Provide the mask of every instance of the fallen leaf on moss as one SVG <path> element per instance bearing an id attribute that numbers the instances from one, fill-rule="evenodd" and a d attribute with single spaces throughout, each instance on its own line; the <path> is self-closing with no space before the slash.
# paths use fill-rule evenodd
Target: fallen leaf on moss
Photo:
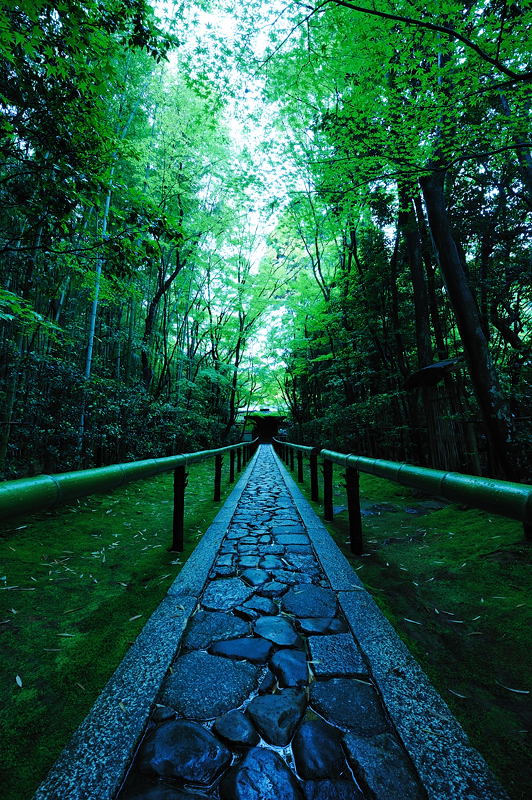
<path id="1" fill-rule="evenodd" d="M 500 686 L 508 691 L 519 694 L 527 695 L 530 694 L 530 690 L 525 690 L 517 689 L 506 686 L 498 681 L 497 679 L 496 683 Z"/>
<path id="2" fill-rule="evenodd" d="M 458 697 L 462 699 L 468 699 L 467 696 L 466 696 L 451 689 L 448 689 L 449 692 Z"/>

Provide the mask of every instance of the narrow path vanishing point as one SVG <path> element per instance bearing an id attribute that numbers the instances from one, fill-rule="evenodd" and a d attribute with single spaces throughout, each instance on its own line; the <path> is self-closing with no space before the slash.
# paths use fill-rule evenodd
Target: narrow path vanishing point
<path id="1" fill-rule="evenodd" d="M 390 628 L 270 448 L 262 444 L 198 600 L 193 603 L 179 650 L 155 699 L 148 726 L 117 800 L 196 800 L 207 797 L 225 800 L 423 800 L 501 800 L 506 797 L 441 700 Z M 60 796 L 43 790 L 35 797 L 75 797 L 70 792 Z M 179 604 L 179 592 L 174 592 L 174 606 Z"/>

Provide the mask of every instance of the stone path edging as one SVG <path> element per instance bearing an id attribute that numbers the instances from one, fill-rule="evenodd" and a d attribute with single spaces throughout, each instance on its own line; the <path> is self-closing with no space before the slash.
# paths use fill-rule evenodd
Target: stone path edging
<path id="1" fill-rule="evenodd" d="M 221 532 L 226 530 L 254 466 L 257 453 L 247 466 L 229 496 L 171 586 L 165 598 L 153 614 L 105 687 L 87 716 L 76 731 L 34 796 L 33 800 L 112 800 L 120 786 L 148 719 L 152 705 L 170 665 L 180 645 L 182 635 L 203 588 L 218 552 Z"/>
<path id="2" fill-rule="evenodd" d="M 275 456 L 287 488 L 305 525 L 322 567 L 333 589 L 337 591 L 340 604 L 348 624 L 366 659 L 373 679 L 395 728 L 415 766 L 430 800 L 508 800 L 508 795 L 495 779 L 484 759 L 469 743 L 466 735 L 446 704 L 377 606 L 280 460 Z"/>

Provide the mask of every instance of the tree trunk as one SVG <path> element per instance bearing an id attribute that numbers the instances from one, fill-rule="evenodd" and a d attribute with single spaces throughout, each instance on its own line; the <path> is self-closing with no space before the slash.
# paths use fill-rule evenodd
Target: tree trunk
<path id="1" fill-rule="evenodd" d="M 172 272 L 165 278 L 165 267 L 163 258 L 159 266 L 158 285 L 157 289 L 149 305 L 146 317 L 142 343 L 141 354 L 142 371 L 144 383 L 147 390 L 149 390 L 153 377 L 153 371 L 150 362 L 149 351 L 149 347 L 155 323 L 157 309 L 161 300 L 177 277 L 184 265 L 180 257 L 179 249 L 176 250 L 176 265 Z"/>
<path id="2" fill-rule="evenodd" d="M 409 265 L 413 291 L 418 370 L 432 363 L 432 351 L 427 283 L 422 262 L 422 244 L 411 198 L 405 186 L 399 185 L 399 226 L 405 242 L 407 260 Z M 437 387 L 421 386 L 421 397 L 425 419 L 428 444 L 428 448 L 420 442 L 420 432 L 416 425 L 416 408 L 412 420 L 414 442 L 419 453 L 425 453 L 430 466 L 441 469 L 455 467 L 448 462 L 447 451 L 448 428 L 442 419 L 442 409 L 438 399 Z"/>
<path id="3" fill-rule="evenodd" d="M 431 255 L 430 244 L 425 219 L 421 196 L 417 192 L 414 200 L 418 229 L 421 242 L 423 263 L 424 263 L 426 276 L 429 308 L 437 354 L 440 361 L 448 358 L 448 349 L 445 340 L 444 330 L 437 300 L 435 278 L 435 270 L 432 262 Z"/>
<path id="4" fill-rule="evenodd" d="M 472 383 L 484 422 L 489 448 L 492 471 L 498 476 L 509 479 L 515 478 L 509 457 L 508 446 L 511 439 L 511 431 L 507 415 L 507 401 L 500 388 L 498 378 L 488 347 L 475 299 L 467 282 L 465 272 L 451 228 L 444 197 L 444 187 L 445 171 L 434 170 L 420 179 L 431 234 L 439 263 L 453 310 L 468 364 Z"/>
<path id="5" fill-rule="evenodd" d="M 528 198 L 525 198 L 529 206 L 532 205 L 532 158 L 528 144 L 526 134 L 520 135 L 517 132 L 512 135 L 516 147 L 516 151 L 522 179 L 528 194 Z M 500 97 L 503 112 L 507 117 L 511 117 L 511 111 L 506 97 L 501 92 Z"/>

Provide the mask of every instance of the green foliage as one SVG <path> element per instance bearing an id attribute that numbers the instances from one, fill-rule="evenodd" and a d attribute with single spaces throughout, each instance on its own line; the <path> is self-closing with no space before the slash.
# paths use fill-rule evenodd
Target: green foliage
<path id="1" fill-rule="evenodd" d="M 33 309 L 28 301 L 24 300 L 15 294 L 0 287 L 0 320 L 4 320 L 8 322 L 16 321 L 25 330 L 30 333 L 37 328 L 42 326 L 51 337 L 55 332 L 60 330 L 59 326 L 55 325 Z"/>
<path id="2" fill-rule="evenodd" d="M 271 240 L 284 259 L 314 280 L 292 284 L 285 322 L 294 332 L 284 339 L 288 376 L 281 382 L 295 422 L 294 435 L 312 434 L 313 443 L 329 442 L 370 455 L 380 455 L 467 471 L 489 468 L 484 431 L 471 427 L 480 414 L 467 375 L 457 374 L 430 395 L 404 390 L 406 381 L 419 365 L 462 354 L 463 336 L 436 265 L 427 228 L 436 223 L 426 218 L 418 181 L 435 167 L 445 174 L 446 213 L 481 314 L 482 326 L 501 377 L 500 405 L 511 410 L 515 459 L 526 477 L 530 464 L 525 454 L 530 403 L 524 398 L 525 364 L 530 352 L 530 253 L 521 233 L 531 200 L 530 141 L 526 134 L 525 81 L 527 10 L 508 13 L 496 3 L 433 4 L 385 2 L 364 12 L 347 4 L 328 3 L 317 12 L 297 4 L 275 23 L 264 6 L 262 22 L 278 28 L 262 64 L 267 96 L 275 109 L 278 127 L 290 130 L 290 137 L 279 136 L 273 150 L 292 167 L 290 200 Z M 405 213 L 413 220 L 422 286 L 414 290 L 411 249 L 407 241 Z M 464 426 L 473 433 L 478 454 L 464 443 Z M 255 6 L 247 24 L 257 25 Z M 420 343 L 423 323 L 426 331 L 423 350 Z"/>
<path id="3" fill-rule="evenodd" d="M 0 217 L 1 279 L 9 289 L 3 296 L 0 340 L 5 368 L 0 374 L 0 395 L 7 409 L 0 433 L 0 467 L 8 477 L 42 470 L 53 471 L 215 445 L 236 435 L 235 418 L 256 382 L 246 355 L 256 327 L 276 287 L 274 270 L 255 259 L 256 238 L 241 211 L 255 182 L 245 155 L 241 167 L 232 160 L 218 89 L 201 90 L 188 80 L 186 60 L 174 53 L 172 69 L 155 65 L 175 39 L 159 26 L 149 4 L 122 0 L 91 0 L 83 4 L 62 3 L 54 8 L 44 1 L 4 10 L 5 36 L 0 54 L 6 61 L 6 81 L 0 99 L 5 118 L 4 159 L 0 174 Z"/>

